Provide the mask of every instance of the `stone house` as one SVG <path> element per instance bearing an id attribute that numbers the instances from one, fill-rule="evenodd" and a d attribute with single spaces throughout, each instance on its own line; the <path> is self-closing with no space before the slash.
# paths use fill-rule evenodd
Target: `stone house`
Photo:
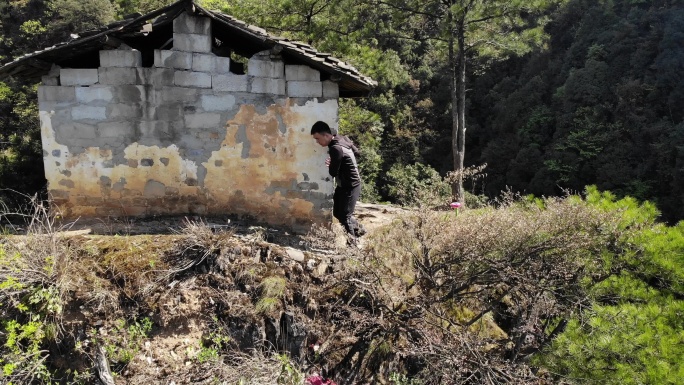
<path id="1" fill-rule="evenodd" d="M 0 76 L 43 77 L 38 93 L 45 175 L 51 201 L 64 217 L 148 216 L 193 214 L 246 216 L 265 223 L 299 229 L 307 228 L 312 223 L 329 222 L 333 184 L 324 165 L 327 150 L 316 145 L 309 133 L 311 125 L 321 119 L 336 128 L 338 120 L 338 98 L 365 96 L 376 83 L 341 61 L 301 43 L 274 36 L 219 12 L 209 11 L 190 1 L 184 0 L 153 12 L 121 21 L 100 30 L 80 34 L 73 40 L 20 58 L 0 67 Z"/>

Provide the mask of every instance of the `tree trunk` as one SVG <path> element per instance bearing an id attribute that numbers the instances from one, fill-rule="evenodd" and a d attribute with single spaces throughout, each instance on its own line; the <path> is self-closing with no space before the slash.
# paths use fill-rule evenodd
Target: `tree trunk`
<path id="1" fill-rule="evenodd" d="M 463 21 L 459 21 L 456 27 L 457 51 L 454 56 L 454 33 L 451 34 L 449 44 L 450 60 L 452 64 L 452 85 L 451 89 L 452 105 L 452 143 L 453 167 L 456 174 L 456 178 L 453 183 L 452 190 L 455 200 L 461 203 L 463 208 L 465 204 L 463 184 L 463 177 L 465 146 L 465 74 L 466 70 L 465 49 L 465 30 Z"/>

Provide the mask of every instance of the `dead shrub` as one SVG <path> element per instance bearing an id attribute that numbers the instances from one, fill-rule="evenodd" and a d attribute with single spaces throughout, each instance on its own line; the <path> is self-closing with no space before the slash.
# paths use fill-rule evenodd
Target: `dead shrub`
<path id="1" fill-rule="evenodd" d="M 349 355 L 336 363 L 336 370 L 346 374 L 348 381 L 367 377 L 386 378 L 400 367 L 426 384 L 449 383 L 478 383 L 487 384 L 540 383 L 527 363 L 529 357 L 547 344 L 562 331 L 570 314 L 589 304 L 582 280 L 590 277 L 602 254 L 617 236 L 616 215 L 589 207 L 576 197 L 527 201 L 509 195 L 495 207 L 466 211 L 460 214 L 420 209 L 404 216 L 370 237 L 366 258 L 359 261 L 364 267 L 353 271 L 340 281 L 343 302 L 338 304 L 349 318 L 356 318 L 347 331 L 358 338 L 348 351 L 357 353 L 356 359 Z M 368 366 L 363 357 L 378 339 L 391 342 L 396 355 L 381 368 Z"/>

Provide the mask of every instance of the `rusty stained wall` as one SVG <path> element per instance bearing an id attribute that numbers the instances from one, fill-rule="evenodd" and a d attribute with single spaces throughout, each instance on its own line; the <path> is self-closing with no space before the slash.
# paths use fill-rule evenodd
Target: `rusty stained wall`
<path id="1" fill-rule="evenodd" d="M 126 137 L 105 140 L 115 145 L 84 145 L 88 140 L 72 138 L 60 142 L 52 125 L 56 111 L 41 111 L 41 116 L 46 175 L 51 196 L 65 217 L 140 216 L 177 214 L 231 214 L 246 215 L 268 223 L 303 228 L 313 223 L 328 222 L 332 187 L 324 162 L 327 151 L 312 140 L 308 130 L 315 121 L 336 115 L 337 103 L 331 100 L 324 103 L 309 101 L 300 106 L 291 99 L 284 99 L 282 103 L 261 107 L 250 104 L 240 105 L 234 117 L 215 130 L 196 130 L 177 135 L 177 143 L 152 145 L 147 139 L 120 146 L 123 150 L 119 153 L 115 144 Z M 197 148 L 197 137 L 204 137 L 203 142 L 215 144 Z M 78 128 L 82 131 L 93 128 L 86 125 Z M 82 136 L 91 136 L 85 131 Z M 93 144 L 99 141 L 92 137 Z"/>

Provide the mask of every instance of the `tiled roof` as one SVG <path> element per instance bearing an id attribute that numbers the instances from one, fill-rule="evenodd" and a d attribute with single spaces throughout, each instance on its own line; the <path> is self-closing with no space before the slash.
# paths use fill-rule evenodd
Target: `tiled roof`
<path id="1" fill-rule="evenodd" d="M 22 56 L 0 67 L 0 77 L 17 76 L 28 78 L 36 78 L 48 73 L 52 64 L 68 67 L 77 62 L 83 63 L 82 56 L 95 54 L 107 46 L 116 46 L 122 42 L 141 51 L 163 48 L 172 37 L 172 21 L 183 11 L 212 18 L 212 36 L 247 58 L 255 53 L 269 49 L 279 53 L 289 63 L 305 64 L 320 71 L 328 78 L 338 82 L 341 97 L 366 96 L 377 84 L 374 80 L 360 73 L 357 69 L 327 53 L 319 52 L 307 44 L 272 35 L 261 28 L 250 25 L 231 16 L 215 11 L 206 10 L 191 0 L 182 0 L 178 2 L 144 15 L 135 15 L 97 30 L 86 31 L 72 36 L 72 40 L 65 42 Z"/>

